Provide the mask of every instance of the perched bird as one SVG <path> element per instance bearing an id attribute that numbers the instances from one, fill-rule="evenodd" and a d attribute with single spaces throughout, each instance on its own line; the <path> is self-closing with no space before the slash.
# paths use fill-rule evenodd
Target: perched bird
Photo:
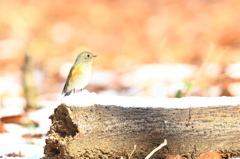
<path id="1" fill-rule="evenodd" d="M 69 73 L 65 84 L 63 89 L 62 94 L 66 94 L 63 96 L 67 96 L 71 94 L 71 93 L 73 89 L 75 94 L 75 89 L 81 89 L 81 90 L 89 83 L 93 73 L 92 65 L 93 57 L 97 57 L 96 56 L 89 52 L 83 52 L 78 55 L 76 60 Z"/>

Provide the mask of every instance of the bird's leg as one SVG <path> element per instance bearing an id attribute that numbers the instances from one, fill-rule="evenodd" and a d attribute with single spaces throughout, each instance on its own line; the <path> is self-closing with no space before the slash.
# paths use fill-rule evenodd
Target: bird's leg
<path id="1" fill-rule="evenodd" d="M 74 95 L 76 91 L 74 87 L 73 91 L 74 89 Z"/>

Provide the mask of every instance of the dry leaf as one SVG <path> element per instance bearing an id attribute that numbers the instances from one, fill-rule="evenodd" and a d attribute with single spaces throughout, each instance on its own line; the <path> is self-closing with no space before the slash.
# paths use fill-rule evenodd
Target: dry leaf
<path id="1" fill-rule="evenodd" d="M 0 123 L 0 133 L 8 133 L 8 131 L 4 128 L 4 124 L 2 123 Z"/>
<path id="2" fill-rule="evenodd" d="M 202 153 L 197 159 L 222 159 L 222 158 L 218 152 L 215 151 L 213 152 Z"/>

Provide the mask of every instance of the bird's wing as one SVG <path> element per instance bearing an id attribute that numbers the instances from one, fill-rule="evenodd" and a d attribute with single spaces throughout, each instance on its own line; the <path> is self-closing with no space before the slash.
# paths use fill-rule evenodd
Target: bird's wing
<path id="1" fill-rule="evenodd" d="M 64 88 L 62 92 L 62 94 L 63 94 L 69 91 L 68 89 L 69 83 L 70 82 L 74 80 L 74 76 L 75 77 L 80 74 L 82 73 L 82 69 L 80 65 L 79 64 L 77 65 L 73 65 L 68 75 L 67 80 L 64 86 Z M 71 86 L 71 83 L 70 84 Z"/>
<path id="2" fill-rule="evenodd" d="M 68 84 L 70 77 L 71 79 L 72 73 L 75 67 L 74 68 L 74 64 L 70 70 L 69 74 L 68 74 L 66 82 L 63 89 L 62 94 L 66 93 L 67 91 L 68 93 L 68 88 L 69 82 Z"/>

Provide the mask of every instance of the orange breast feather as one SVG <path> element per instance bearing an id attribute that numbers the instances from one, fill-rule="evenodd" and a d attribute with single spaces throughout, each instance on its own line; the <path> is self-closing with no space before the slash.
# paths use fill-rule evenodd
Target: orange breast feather
<path id="1" fill-rule="evenodd" d="M 73 71 L 72 70 L 72 74 L 70 80 L 71 80 L 76 77 L 76 75 L 82 74 L 81 73 L 82 71 L 80 65 L 77 65 Z"/>

